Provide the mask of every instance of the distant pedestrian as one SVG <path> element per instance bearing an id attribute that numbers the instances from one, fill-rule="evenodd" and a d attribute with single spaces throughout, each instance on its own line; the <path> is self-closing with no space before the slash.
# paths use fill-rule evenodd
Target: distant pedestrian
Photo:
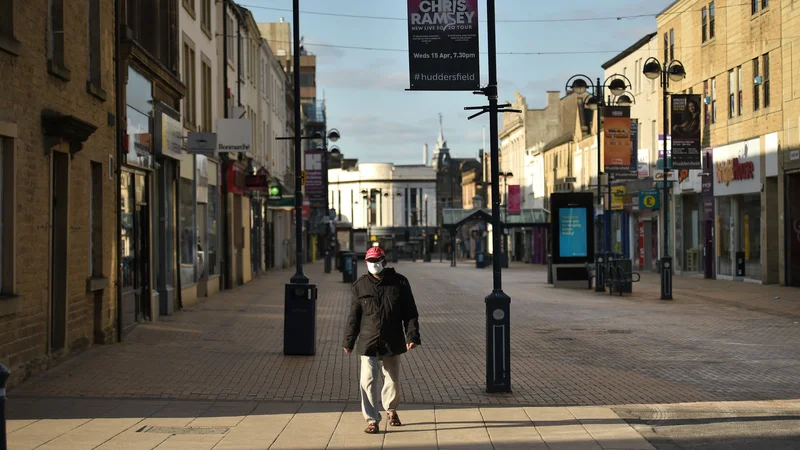
<path id="1" fill-rule="evenodd" d="M 360 384 L 362 411 L 368 425 L 364 432 L 371 434 L 379 433 L 381 417 L 378 407 L 378 375 L 381 367 L 384 375 L 384 385 L 380 398 L 390 426 L 402 426 L 397 410 L 400 394 L 400 355 L 420 345 L 418 312 L 408 279 L 391 268 L 386 268 L 385 254 L 378 246 L 368 249 L 365 260 L 369 273 L 359 278 L 352 286 L 353 297 L 347 321 L 343 347 L 346 354 L 351 354 L 358 340 L 356 351 L 361 357 Z"/>

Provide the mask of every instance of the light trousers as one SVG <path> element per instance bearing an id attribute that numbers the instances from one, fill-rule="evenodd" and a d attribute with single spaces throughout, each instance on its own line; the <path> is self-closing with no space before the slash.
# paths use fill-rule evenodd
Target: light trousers
<path id="1" fill-rule="evenodd" d="M 371 422 L 381 422 L 381 417 L 378 407 L 379 399 L 386 412 L 394 412 L 398 405 L 400 394 L 400 355 L 395 356 L 377 357 L 361 356 L 360 385 L 362 412 L 366 421 Z M 383 389 L 379 392 L 379 386 L 378 379 L 380 370 L 382 370 L 384 377 Z"/>

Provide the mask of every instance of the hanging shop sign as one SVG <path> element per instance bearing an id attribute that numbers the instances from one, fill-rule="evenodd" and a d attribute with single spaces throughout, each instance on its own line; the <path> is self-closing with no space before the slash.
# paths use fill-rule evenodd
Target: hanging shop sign
<path id="1" fill-rule="evenodd" d="M 478 0 L 408 0 L 408 34 L 410 90 L 436 90 L 440 91 L 475 90 L 480 87 Z"/>
<path id="2" fill-rule="evenodd" d="M 217 120 L 217 148 L 218 152 L 240 153 L 247 153 L 252 152 L 252 121 L 248 119 L 227 119 L 221 118 Z"/>
<path id="3" fill-rule="evenodd" d="M 658 190 L 645 190 L 639 192 L 639 209 L 643 210 L 648 209 L 660 209 L 660 194 Z"/>
<path id="4" fill-rule="evenodd" d="M 700 95 L 695 94 L 681 95 L 671 95 L 671 117 L 672 131 L 671 168 L 678 169 L 701 169 L 701 124 Z"/>
<path id="5" fill-rule="evenodd" d="M 613 186 L 611 189 L 611 199 L 610 206 L 612 211 L 616 211 L 623 210 L 625 205 L 625 197 L 627 193 L 627 190 L 625 186 Z"/>
<path id="6" fill-rule="evenodd" d="M 217 138 L 216 133 L 189 132 L 187 138 L 187 153 L 198 155 L 213 156 L 216 154 Z"/>

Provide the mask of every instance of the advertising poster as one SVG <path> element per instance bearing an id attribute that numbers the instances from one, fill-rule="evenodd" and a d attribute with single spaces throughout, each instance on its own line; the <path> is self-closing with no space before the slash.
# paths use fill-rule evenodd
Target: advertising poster
<path id="1" fill-rule="evenodd" d="M 638 179 L 639 175 L 638 137 L 638 119 L 630 119 L 630 139 L 631 145 L 630 166 L 628 171 L 614 174 L 614 179 L 619 180 L 634 180 Z"/>
<path id="2" fill-rule="evenodd" d="M 588 257 L 586 210 L 585 208 L 563 208 L 559 210 L 559 255 L 561 258 Z"/>
<path id="3" fill-rule="evenodd" d="M 625 186 L 615 186 L 611 188 L 611 203 L 610 201 L 612 211 L 620 211 L 624 209 L 625 199 L 626 193 L 627 195 L 627 190 Z"/>
<path id="4" fill-rule="evenodd" d="M 324 169 L 323 164 L 324 150 L 319 149 L 305 151 L 305 173 L 306 177 L 305 184 L 305 191 L 306 195 L 313 206 L 325 206 L 327 201 L 324 183 Z"/>
<path id="5" fill-rule="evenodd" d="M 626 107 L 611 106 L 603 108 L 604 113 L 604 170 L 606 173 L 621 174 L 631 171 L 631 131 L 630 108 Z"/>
<path id="6" fill-rule="evenodd" d="M 408 0 L 408 34 L 410 90 L 436 90 L 440 91 L 475 90 L 480 87 L 479 39 L 478 0 Z"/>
<path id="7" fill-rule="evenodd" d="M 521 213 L 521 208 L 520 185 L 509 185 L 508 188 L 508 211 L 507 211 L 509 215 L 517 215 Z"/>
<path id="8" fill-rule="evenodd" d="M 671 154 L 671 169 L 701 169 L 701 124 L 700 95 L 691 95 L 672 95 L 671 100 L 671 133 L 672 137 Z"/>

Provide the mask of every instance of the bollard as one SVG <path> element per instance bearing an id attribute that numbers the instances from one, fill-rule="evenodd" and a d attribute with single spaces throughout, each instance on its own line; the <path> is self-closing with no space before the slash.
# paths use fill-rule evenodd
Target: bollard
<path id="1" fill-rule="evenodd" d="M 0 450 L 7 450 L 6 421 L 6 386 L 8 379 L 10 376 L 10 371 L 0 362 Z"/>

